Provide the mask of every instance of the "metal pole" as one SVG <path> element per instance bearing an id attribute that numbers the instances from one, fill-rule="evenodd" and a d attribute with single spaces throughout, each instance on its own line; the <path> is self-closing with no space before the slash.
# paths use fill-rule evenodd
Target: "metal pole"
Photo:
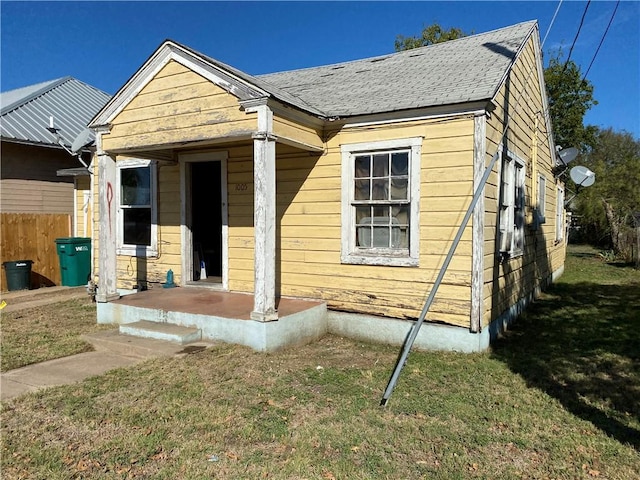
<path id="1" fill-rule="evenodd" d="M 381 401 L 381 406 L 385 406 L 394 389 L 402 369 L 414 342 L 423 323 L 452 258 L 480 196 L 483 194 L 484 187 L 493 168 L 499 156 L 500 150 L 498 150 L 487 167 L 475 192 L 472 200 L 464 217 L 447 255 L 417 321 L 413 325 L 409 335 L 403 346 L 403 349 L 385 391 Z"/>

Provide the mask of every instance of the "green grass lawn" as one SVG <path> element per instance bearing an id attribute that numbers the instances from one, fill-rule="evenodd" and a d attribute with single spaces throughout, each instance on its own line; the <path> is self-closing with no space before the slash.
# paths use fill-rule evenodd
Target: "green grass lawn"
<path id="1" fill-rule="evenodd" d="M 81 334 L 89 333 L 106 328 L 113 328 L 113 326 L 97 325 L 96 320 L 96 307 L 86 299 L 74 299 L 61 302 L 2 314 L 0 341 L 2 355 L 0 365 L 3 372 L 31 364 L 93 350 L 92 346 L 80 338 Z"/>
<path id="2" fill-rule="evenodd" d="M 400 349 L 366 344 L 329 336 L 314 344 L 269 355 L 237 346 L 220 346 L 180 358 L 157 359 L 87 380 L 81 384 L 50 389 L 2 404 L 2 478 L 65 479 L 74 478 L 225 479 L 467 479 L 640 479 L 640 373 L 637 354 L 640 343 L 640 272 L 625 267 L 603 263 L 591 249 L 571 249 L 566 274 L 489 353 L 475 354 L 412 352 L 386 409 L 378 405 Z"/>

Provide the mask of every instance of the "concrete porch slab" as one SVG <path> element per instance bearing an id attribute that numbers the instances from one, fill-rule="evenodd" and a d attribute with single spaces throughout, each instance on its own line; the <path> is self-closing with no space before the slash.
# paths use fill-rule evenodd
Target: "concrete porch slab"
<path id="1" fill-rule="evenodd" d="M 298 299 L 280 298 L 277 303 L 278 320 L 267 322 L 251 320 L 250 315 L 254 305 L 253 295 L 215 291 L 204 288 L 179 287 L 171 289 L 154 289 L 125 296 L 109 303 L 97 303 L 98 323 L 125 325 L 144 320 L 164 324 L 168 324 L 199 329 L 202 333 L 202 340 L 220 341 L 248 346 L 259 351 L 273 351 L 281 348 L 308 343 L 318 339 L 327 333 L 326 304 L 322 302 Z"/>

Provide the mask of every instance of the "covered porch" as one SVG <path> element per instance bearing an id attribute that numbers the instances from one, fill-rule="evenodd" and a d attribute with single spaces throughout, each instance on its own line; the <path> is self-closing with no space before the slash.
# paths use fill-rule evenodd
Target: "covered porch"
<path id="1" fill-rule="evenodd" d="M 209 288 L 190 287 L 155 288 L 121 297 L 101 305 L 98 311 L 98 323 L 125 325 L 143 321 L 189 327 L 199 330 L 199 340 L 213 340 L 245 345 L 259 351 L 272 351 L 284 347 L 308 343 L 322 337 L 327 331 L 326 304 L 318 301 L 290 298 L 277 298 L 275 304 L 278 314 L 278 322 L 259 322 L 251 319 L 255 301 L 254 296 L 250 294 L 217 291 Z"/>
<path id="2" fill-rule="evenodd" d="M 318 330 L 313 325 L 295 324 L 305 312 L 326 309 L 322 303 L 289 308 L 295 300 L 279 299 L 278 270 L 276 165 L 277 149 L 298 157 L 321 155 L 324 147 L 320 133 L 322 122 L 316 117 L 277 99 L 252 79 L 168 40 L 149 59 L 89 125 L 96 131 L 96 147 L 94 192 L 99 222 L 94 274 L 97 279 L 98 322 L 123 324 L 143 320 L 200 327 L 204 338 L 219 339 L 267 350 L 297 342 L 300 330 Z M 216 240 L 200 250 L 198 221 L 215 225 Z M 159 286 L 171 269 L 178 289 L 164 289 Z M 205 257 L 216 270 L 200 277 L 199 259 Z M 209 289 L 193 288 L 208 283 Z M 210 181 L 206 185 L 199 181 L 205 177 Z M 210 171 L 198 167 L 212 165 Z"/>

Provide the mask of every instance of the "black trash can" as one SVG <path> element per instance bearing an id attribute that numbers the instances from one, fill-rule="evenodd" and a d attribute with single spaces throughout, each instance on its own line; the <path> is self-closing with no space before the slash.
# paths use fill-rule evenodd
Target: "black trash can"
<path id="1" fill-rule="evenodd" d="M 29 260 L 21 260 L 17 261 L 4 262 L 2 265 L 5 269 L 8 290 L 11 291 L 30 289 L 31 268 L 33 261 Z"/>

